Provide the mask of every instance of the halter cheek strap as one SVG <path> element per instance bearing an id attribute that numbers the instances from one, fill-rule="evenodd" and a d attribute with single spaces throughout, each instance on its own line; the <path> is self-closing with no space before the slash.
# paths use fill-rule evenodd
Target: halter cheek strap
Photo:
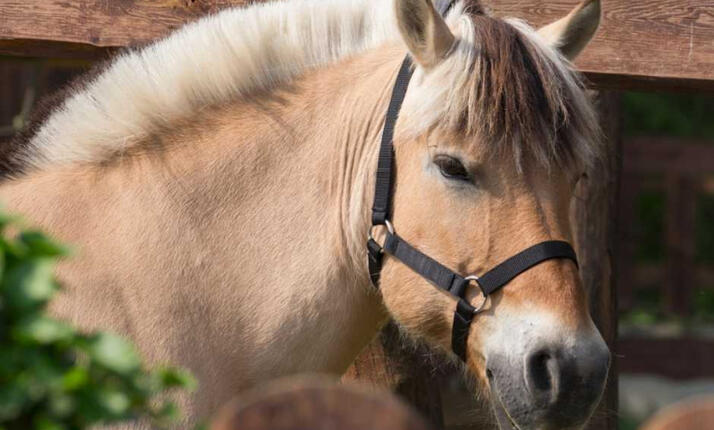
<path id="1" fill-rule="evenodd" d="M 395 126 L 413 71 L 411 59 L 407 56 L 401 65 L 389 104 L 382 136 L 376 178 L 376 183 L 372 215 L 372 228 L 381 225 L 386 226 L 387 232 L 384 245 L 380 245 L 374 240 L 371 231 L 367 243 L 367 249 L 370 278 L 374 286 L 378 288 L 384 254 L 390 255 L 420 275 L 432 284 L 454 296 L 457 300 L 452 329 L 452 351 L 465 362 L 467 351 L 467 342 L 469 329 L 474 317 L 481 310 L 474 307 L 464 299 L 468 285 L 473 281 L 480 289 L 485 299 L 519 275 L 534 266 L 551 259 L 568 259 L 578 264 L 575 252 L 569 243 L 561 241 L 548 241 L 537 244 L 509 258 L 481 276 L 462 276 L 421 252 L 397 235 L 389 219 L 391 204 L 394 159 L 393 140 Z M 443 16 L 454 3 L 452 1 L 441 1 L 438 8 Z"/>

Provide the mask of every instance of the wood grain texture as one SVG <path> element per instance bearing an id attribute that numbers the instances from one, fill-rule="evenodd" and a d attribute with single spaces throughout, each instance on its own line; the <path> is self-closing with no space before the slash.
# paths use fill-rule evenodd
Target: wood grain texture
<path id="1" fill-rule="evenodd" d="M 602 88 L 664 89 L 668 90 L 693 89 L 714 90 L 714 0 L 602 0 L 602 25 L 593 41 L 576 61 L 577 66 L 584 71 L 590 80 Z M 551 22 L 565 15 L 578 2 L 573 0 L 488 0 L 498 15 L 520 17 L 537 27 Z"/>
<path id="2" fill-rule="evenodd" d="M 141 45 L 166 35 L 180 26 L 201 16 L 231 6 L 246 5 L 250 0 L 3 0 L 0 4 L 0 54 L 48 57 L 101 58 L 121 47 Z"/>
<path id="3" fill-rule="evenodd" d="M 577 63 L 594 84 L 602 88 L 619 88 L 714 91 L 714 0 L 603 0 L 603 17 L 602 28 Z M 100 58 L 121 47 L 140 45 L 165 35 L 182 24 L 204 14 L 230 6 L 248 4 L 251 0 L 3 0 L 0 4 L 0 54 L 47 57 Z M 565 15 L 578 0 L 487 0 L 497 15 L 521 17 L 538 27 Z"/>
<path id="4" fill-rule="evenodd" d="M 576 246 L 582 279 L 590 301 L 590 312 L 597 327 L 613 353 L 610 370 L 603 398 L 586 429 L 599 429 L 617 429 L 617 356 L 614 352 L 617 335 L 617 292 L 615 278 L 615 265 L 619 251 L 617 239 L 618 194 L 621 169 L 622 142 L 620 137 L 622 122 L 620 93 L 603 91 L 599 93 L 597 106 L 603 127 L 606 150 L 596 168 L 591 171 L 587 181 L 581 181 L 571 208 L 571 219 L 574 225 Z"/>
<path id="5" fill-rule="evenodd" d="M 661 174 L 667 172 L 674 172 L 681 175 L 696 176 L 710 175 L 714 164 L 714 143 L 708 140 L 691 139 L 671 137 L 654 136 L 650 137 L 629 138 L 624 145 L 624 169 L 635 174 Z"/>

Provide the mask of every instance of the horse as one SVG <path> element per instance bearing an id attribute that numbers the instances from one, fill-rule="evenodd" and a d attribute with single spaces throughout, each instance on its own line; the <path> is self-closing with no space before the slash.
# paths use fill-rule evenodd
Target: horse
<path id="1" fill-rule="evenodd" d="M 378 290 L 371 285 L 365 249 L 380 139 L 394 82 L 405 55 L 411 58 L 413 74 L 394 128 L 395 167 L 390 225 L 418 249 L 458 273 L 479 275 L 518 251 L 543 240 L 572 240 L 568 210 L 577 182 L 601 155 L 598 121 L 583 81 L 571 63 L 595 34 L 601 17 L 599 0 L 585 0 L 564 18 L 537 30 L 520 20 L 496 18 L 476 0 L 458 0 L 443 18 L 430 0 L 291 0 L 229 9 L 201 19 L 148 46 L 124 51 L 42 110 L 33 125 L 2 151 L 0 199 L 29 223 L 76 247 L 74 257 L 62 262 L 55 273 L 64 287 L 51 312 L 85 329 L 113 329 L 131 338 L 149 363 L 168 362 L 188 368 L 200 380 L 198 393 L 180 398 L 187 426 L 210 414 L 238 392 L 277 377 L 307 372 L 341 374 L 390 317 L 411 337 L 422 340 L 453 359 L 450 336 L 457 300 L 389 255 L 385 255 Z M 552 259 L 523 272 L 486 300 L 470 282 L 463 300 L 480 309 L 468 331 L 464 368 L 478 383 L 480 394 L 490 400 L 500 428 L 581 428 L 599 402 L 609 367 L 610 354 L 591 318 L 576 264 L 568 259 Z M 374 240 L 384 240 L 386 229 L 378 227 Z"/>

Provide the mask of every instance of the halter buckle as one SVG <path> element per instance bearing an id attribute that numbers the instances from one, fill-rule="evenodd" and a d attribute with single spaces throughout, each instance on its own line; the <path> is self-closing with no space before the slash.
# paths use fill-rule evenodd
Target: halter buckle
<path id="1" fill-rule="evenodd" d="M 388 232 L 393 235 L 396 233 L 392 224 L 389 220 L 385 220 L 384 226 L 386 226 Z M 373 233 L 375 228 L 380 226 L 382 225 L 372 225 L 370 229 L 368 235 L 368 240 L 377 241 L 374 239 L 374 235 Z"/>
<path id="2" fill-rule="evenodd" d="M 479 277 L 475 275 L 470 276 L 463 278 L 468 281 L 474 281 L 480 290 L 484 298 L 482 302 L 479 306 L 474 308 L 473 314 L 475 315 L 481 312 L 484 308 L 486 304 L 489 300 L 490 296 L 485 294 L 479 282 Z"/>

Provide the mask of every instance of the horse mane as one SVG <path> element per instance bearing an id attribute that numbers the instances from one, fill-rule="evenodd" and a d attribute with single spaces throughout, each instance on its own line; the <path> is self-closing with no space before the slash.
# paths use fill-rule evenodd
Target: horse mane
<path id="1" fill-rule="evenodd" d="M 125 152 L 151 135 L 202 109 L 236 100 L 258 91 L 269 90 L 314 69 L 400 39 L 391 1 L 373 0 L 285 0 L 242 8 L 231 8 L 189 24 L 165 38 L 144 48 L 124 51 L 93 76 L 68 88 L 61 100 L 10 145 L 0 151 L 0 166 L 5 176 L 55 165 L 78 163 L 98 163 Z M 544 160 L 556 160 L 568 154 L 587 159 L 586 144 L 566 145 L 561 142 L 593 136 L 595 119 L 584 98 L 579 78 L 559 55 L 545 45 L 529 27 L 517 21 L 503 21 L 487 16 L 477 0 L 462 0 L 450 12 L 448 21 L 460 40 L 457 49 L 438 69 L 427 74 L 417 70 L 421 84 L 410 90 L 404 108 L 416 122 L 411 130 L 418 131 L 426 124 L 443 123 L 493 141 L 496 149 L 520 139 L 516 153 L 529 152 Z"/>
<path id="2" fill-rule="evenodd" d="M 392 5 L 385 1 L 359 0 L 346 2 L 342 0 L 284 0 L 238 8 L 230 8 L 187 25 L 162 40 L 142 48 L 121 53 L 94 77 L 70 88 L 65 99 L 54 106 L 43 119 L 18 138 L 24 140 L 11 145 L 19 148 L 15 154 L 0 154 L 15 159 L 13 163 L 2 163 L 13 168 L 40 169 L 52 165 L 103 161 L 136 145 L 152 133 L 206 107 L 232 101 L 261 90 L 267 90 L 291 80 L 305 72 L 376 47 L 398 37 Z"/>
<path id="3" fill-rule="evenodd" d="M 569 61 L 553 48 L 523 21 L 515 19 L 498 19 L 486 14 L 478 2 L 464 1 L 457 6 L 448 23 L 459 39 L 453 53 L 433 71 L 416 70 L 414 81 L 419 84 L 410 87 L 402 111 L 405 119 L 402 129 L 417 135 L 430 127 L 438 127 L 470 137 L 487 146 L 487 156 L 506 154 L 513 156 L 519 170 L 525 161 L 534 162 L 546 168 L 574 166 L 590 169 L 601 154 L 601 134 L 598 119 L 581 77 Z"/>

